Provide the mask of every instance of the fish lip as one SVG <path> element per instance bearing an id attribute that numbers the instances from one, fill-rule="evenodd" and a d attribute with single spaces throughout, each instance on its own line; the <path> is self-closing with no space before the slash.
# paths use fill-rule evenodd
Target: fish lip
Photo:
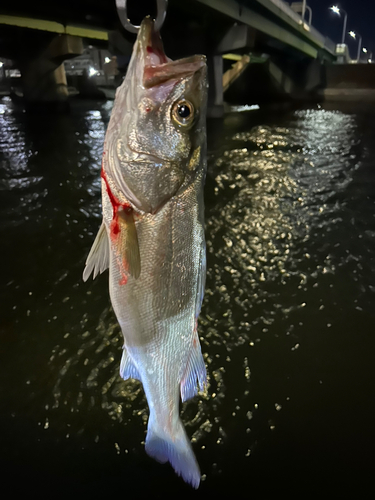
<path id="1" fill-rule="evenodd" d="M 196 55 L 175 61 L 170 61 L 157 65 L 149 65 L 144 67 L 143 86 L 146 88 L 150 88 L 171 80 L 180 80 L 194 74 L 202 68 L 206 66 L 206 57 L 203 55 Z"/>
<path id="2" fill-rule="evenodd" d="M 142 20 L 138 36 L 139 44 L 139 48 L 143 57 L 144 67 L 152 65 L 162 64 L 168 62 L 168 59 L 164 51 L 163 44 L 159 32 L 155 30 L 155 22 L 148 16 Z"/>
<path id="3" fill-rule="evenodd" d="M 143 65 L 143 87 L 150 88 L 170 80 L 180 80 L 198 71 L 206 65 L 206 57 L 203 55 L 196 55 L 173 61 L 167 57 L 164 51 L 163 44 L 159 32 L 155 31 L 154 26 L 154 22 L 150 17 L 146 17 L 141 24 L 139 35 L 139 47 L 142 53 Z"/>

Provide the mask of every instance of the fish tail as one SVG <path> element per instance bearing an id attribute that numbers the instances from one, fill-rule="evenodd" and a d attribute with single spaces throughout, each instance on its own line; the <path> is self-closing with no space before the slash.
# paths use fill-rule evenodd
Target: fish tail
<path id="1" fill-rule="evenodd" d="M 158 426 L 153 418 L 150 416 L 147 435 L 145 445 L 146 453 L 160 463 L 165 463 L 169 461 L 176 473 L 194 488 L 198 488 L 200 482 L 201 474 L 190 442 L 180 419 L 179 418 L 173 434 L 169 434 Z"/>

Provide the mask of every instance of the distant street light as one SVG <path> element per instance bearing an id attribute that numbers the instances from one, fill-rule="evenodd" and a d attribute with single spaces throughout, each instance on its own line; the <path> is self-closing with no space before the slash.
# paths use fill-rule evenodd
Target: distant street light
<path id="1" fill-rule="evenodd" d="M 341 44 L 344 44 L 345 40 L 346 29 L 347 21 L 347 12 L 342 9 L 340 9 L 336 6 L 331 6 L 330 9 L 331 10 L 336 14 L 340 15 L 341 17 L 341 13 L 344 13 L 345 15 L 344 19 L 342 35 L 342 39 Z"/>
<path id="2" fill-rule="evenodd" d="M 92 67 L 90 67 L 88 71 L 88 73 L 89 77 L 93 77 L 93 76 L 98 74 L 98 73 L 96 69 Z"/>
<path id="3" fill-rule="evenodd" d="M 372 51 L 370 51 L 366 50 L 368 49 L 364 47 L 362 49 L 363 53 L 368 54 L 368 52 L 370 53 L 371 54 L 367 56 L 367 59 L 370 64 L 372 60 Z"/>
<path id="4" fill-rule="evenodd" d="M 358 44 L 357 57 L 357 63 L 359 62 L 360 54 L 362 39 L 361 35 L 357 34 L 353 31 L 350 31 L 349 34 L 352 38 L 356 39 L 357 35 L 358 36 L 359 40 Z"/>

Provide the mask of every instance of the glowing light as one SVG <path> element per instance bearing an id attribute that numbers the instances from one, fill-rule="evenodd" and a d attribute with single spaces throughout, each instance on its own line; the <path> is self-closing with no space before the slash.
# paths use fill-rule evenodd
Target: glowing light
<path id="1" fill-rule="evenodd" d="M 352 38 L 356 39 L 356 33 L 354 31 L 350 31 L 349 34 Z"/>
<path id="2" fill-rule="evenodd" d="M 109 57 L 105 57 L 105 58 L 104 62 L 107 63 L 111 62 L 111 59 Z"/>
<path id="3" fill-rule="evenodd" d="M 335 13 L 339 15 L 340 15 L 340 9 L 336 6 L 331 6 L 330 9 L 331 10 Z"/>
<path id="4" fill-rule="evenodd" d="M 366 53 L 368 52 L 366 48 L 364 47 L 363 46 L 362 50 L 365 54 Z"/>
<path id="5" fill-rule="evenodd" d="M 341 17 L 342 14 L 344 14 L 343 28 L 342 33 L 342 38 L 341 43 L 344 44 L 345 40 L 346 29 L 347 23 L 347 13 L 342 8 L 341 10 L 336 6 L 329 7 L 334 13 L 339 15 Z"/>
<path id="6" fill-rule="evenodd" d="M 90 67 L 88 71 L 89 77 L 91 77 L 97 74 L 97 70 L 95 68 L 91 67 Z"/>
<path id="7" fill-rule="evenodd" d="M 255 110 L 259 109 L 259 105 L 255 104 L 253 105 L 247 105 L 231 106 L 231 111 L 236 112 L 241 112 L 246 111 Z"/>

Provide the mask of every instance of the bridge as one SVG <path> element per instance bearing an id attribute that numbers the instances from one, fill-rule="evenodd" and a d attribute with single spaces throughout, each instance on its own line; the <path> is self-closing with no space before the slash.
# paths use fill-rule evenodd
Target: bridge
<path id="1" fill-rule="evenodd" d="M 238 81 L 246 88 L 245 75 L 253 65 L 261 60 L 266 62 L 263 68 L 281 91 L 291 94 L 310 92 L 320 84 L 320 64 L 336 61 L 335 45 L 311 26 L 287 4 L 280 0 L 169 0 L 166 21 L 161 31 L 167 54 L 174 58 L 194 53 L 205 53 L 208 57 L 210 88 L 209 105 L 211 114 L 222 114 L 224 91 L 230 98 L 231 84 L 240 74 L 245 73 Z M 30 100 L 64 100 L 67 95 L 65 77 L 62 64 L 63 60 L 81 53 L 83 49 L 82 38 L 101 47 L 109 47 L 114 54 L 129 54 L 134 36 L 123 29 L 119 20 L 114 0 L 65 0 L 61 3 L 48 0 L 19 1 L 0 7 L 0 56 L 13 60 L 20 69 L 23 76 L 24 94 Z M 128 15 L 136 25 L 147 14 L 156 15 L 155 0 L 128 0 Z"/>

